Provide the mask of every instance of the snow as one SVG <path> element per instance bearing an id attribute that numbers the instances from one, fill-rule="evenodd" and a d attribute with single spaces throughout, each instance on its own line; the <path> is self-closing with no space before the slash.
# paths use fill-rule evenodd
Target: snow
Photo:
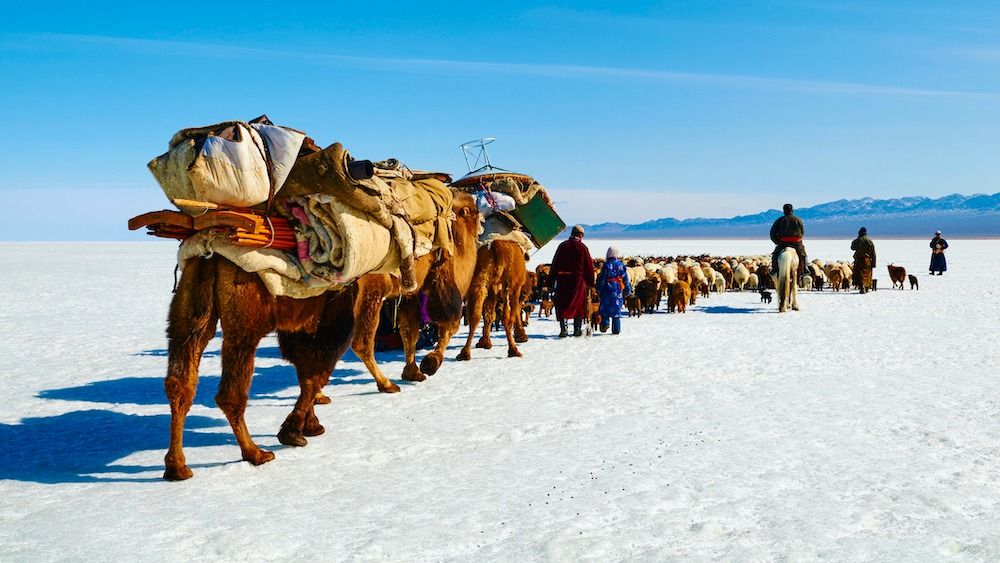
<path id="1" fill-rule="evenodd" d="M 220 371 L 218 338 L 210 343 L 184 441 L 195 478 L 178 484 L 161 481 L 170 418 L 161 383 L 166 364 L 164 331 L 176 246 L 170 243 L 9 243 L 1 246 L 0 359 L 0 561 L 111 560 L 507 560 L 997 560 L 1000 556 L 1000 289 L 1000 241 L 952 240 L 947 275 L 927 277 L 927 240 L 877 240 L 881 289 L 874 294 L 800 292 L 801 311 L 781 315 L 751 292 L 713 295 L 682 315 L 659 313 L 623 321 L 623 334 L 557 340 L 554 320 L 532 320 L 522 359 L 507 359 L 504 345 L 474 351 L 471 363 L 452 360 L 465 337 L 460 332 L 440 373 L 395 395 L 381 394 L 353 354 L 340 363 L 327 390 L 334 403 L 316 408 L 327 431 L 303 448 L 281 447 L 274 436 L 298 393 L 293 369 L 281 360 L 272 336 L 259 349 L 247 420 L 258 444 L 276 451 L 277 459 L 257 468 L 243 462 L 225 419 L 212 402 Z M 625 254 L 765 254 L 766 241 L 617 241 Z M 920 291 L 890 291 L 885 265 L 892 261 L 920 277 Z M 848 240 L 807 242 L 811 257 L 848 259 Z M 403 369 L 399 352 L 380 355 L 384 371 L 395 379 Z M 587 240 L 595 256 L 603 256 L 610 241 Z M 535 255 L 533 264 L 552 256 L 552 244 Z"/>

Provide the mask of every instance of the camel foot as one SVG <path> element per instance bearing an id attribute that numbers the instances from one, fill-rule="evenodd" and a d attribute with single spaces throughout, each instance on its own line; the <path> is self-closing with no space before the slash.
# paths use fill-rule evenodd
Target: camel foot
<path id="1" fill-rule="evenodd" d="M 331 398 L 327 396 L 321 391 L 316 393 L 313 402 L 314 405 L 322 405 L 329 404 L 332 402 Z"/>
<path id="2" fill-rule="evenodd" d="M 427 376 L 423 374 L 422 370 L 413 364 L 407 364 L 403 369 L 403 381 L 423 381 L 427 379 Z"/>
<path id="3" fill-rule="evenodd" d="M 280 443 L 287 446 L 302 447 L 306 446 L 308 442 L 301 430 L 295 430 L 282 427 L 277 436 Z"/>
<path id="4" fill-rule="evenodd" d="M 381 384 L 377 384 L 379 392 L 386 393 L 397 393 L 401 390 L 397 385 L 389 381 L 388 384 L 384 386 Z"/>
<path id="5" fill-rule="evenodd" d="M 460 352 L 456 357 L 456 360 L 461 361 L 466 361 L 471 359 L 471 353 L 468 348 L 464 348 Z"/>
<path id="6" fill-rule="evenodd" d="M 527 334 L 523 332 L 519 332 L 514 335 L 514 338 L 515 342 L 520 343 L 525 343 L 529 341 Z"/>
<path id="7" fill-rule="evenodd" d="M 187 465 L 183 465 L 176 467 L 167 467 L 162 478 L 169 481 L 180 481 L 190 479 L 193 475 L 193 473 Z"/>
<path id="8" fill-rule="evenodd" d="M 256 466 L 258 466 L 273 460 L 276 455 L 272 452 L 258 448 L 255 452 L 251 452 L 243 454 L 243 459 Z"/>
<path id="9" fill-rule="evenodd" d="M 491 340 L 484 339 L 480 339 L 475 346 L 477 348 L 484 349 L 488 350 L 492 348 L 492 344 Z"/>
<path id="10" fill-rule="evenodd" d="M 438 354 L 432 353 L 423 358 L 420 365 L 420 372 L 429 376 L 437 373 L 442 363 L 442 358 Z"/>
<path id="11" fill-rule="evenodd" d="M 321 435 L 325 433 L 325 427 L 316 420 L 311 423 L 304 424 L 303 433 L 304 436 L 312 437 Z"/>
<path id="12" fill-rule="evenodd" d="M 516 348 L 512 348 L 508 350 L 508 357 L 523 357 L 523 354 Z"/>

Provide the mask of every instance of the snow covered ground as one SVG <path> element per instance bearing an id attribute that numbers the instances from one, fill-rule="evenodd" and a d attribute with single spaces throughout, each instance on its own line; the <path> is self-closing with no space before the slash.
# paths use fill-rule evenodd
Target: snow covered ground
<path id="1" fill-rule="evenodd" d="M 554 321 L 532 320 L 523 359 L 507 359 L 504 347 L 475 351 L 471 363 L 446 362 L 439 374 L 396 395 L 382 395 L 353 354 L 339 365 L 328 391 L 335 401 L 317 410 L 328 431 L 300 449 L 281 447 L 274 436 L 296 395 L 294 370 L 280 359 L 273 337 L 259 349 L 247 421 L 259 444 L 277 451 L 275 461 L 257 468 L 241 462 L 231 431 L 212 401 L 220 372 L 218 338 L 210 344 L 184 442 L 195 478 L 178 484 L 160 481 L 170 416 L 161 385 L 166 363 L 164 328 L 173 277 L 173 243 L 3 244 L 0 248 L 0 524 L 0 561 L 357 560 L 842 560 L 1000 560 L 1000 241 L 952 240 L 946 276 L 927 277 L 928 241 L 878 240 L 880 290 L 873 294 L 800 292 L 801 312 L 780 315 L 751 292 L 711 296 L 683 315 L 654 314 L 624 321 L 623 335 L 558 340 Z M 768 253 L 766 241 L 621 241 L 624 253 Z M 890 291 L 885 266 L 891 261 L 920 276 L 920 291 Z M 849 259 L 848 241 L 808 241 L 811 257 Z M 397 378 L 402 366 L 398 352 L 380 355 L 387 374 Z M 609 241 L 588 241 L 595 256 L 603 255 Z M 453 342 L 452 359 L 465 333 Z M 551 246 L 534 258 L 551 257 Z"/>

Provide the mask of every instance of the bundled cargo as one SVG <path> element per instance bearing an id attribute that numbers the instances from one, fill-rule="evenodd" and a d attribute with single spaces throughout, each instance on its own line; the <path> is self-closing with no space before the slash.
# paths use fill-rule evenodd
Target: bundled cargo
<path id="1" fill-rule="evenodd" d="M 453 252 L 450 227 L 452 195 L 447 174 L 412 171 L 393 158 L 379 163 L 353 159 L 339 142 L 322 149 L 300 131 L 274 125 L 264 116 L 249 122 L 234 121 L 179 131 L 170 141 L 168 152 L 148 164 L 167 197 L 184 213 L 165 211 L 141 215 L 130 221 L 130 229 L 145 226 L 152 235 L 182 240 L 181 260 L 218 253 L 250 272 L 258 272 L 272 294 L 306 298 L 336 286 L 346 285 L 368 272 L 397 274 L 405 290 L 415 289 L 414 259 L 437 248 Z"/>
<path id="2" fill-rule="evenodd" d="M 473 193 L 484 217 L 484 231 L 480 239 L 482 245 L 496 240 L 511 240 L 517 242 L 528 252 L 545 245 L 565 228 L 565 224 L 559 216 L 552 201 L 544 187 L 530 176 L 487 166 L 453 182 L 451 186 Z"/>
<path id="3" fill-rule="evenodd" d="M 302 132 L 285 127 L 274 126 L 265 115 L 249 122 L 231 121 L 208 126 L 181 130 L 172 137 L 167 152 L 151 161 L 147 165 L 168 198 L 173 202 L 180 200 L 247 208 L 269 201 L 280 190 L 295 162 L 305 136 Z M 202 211 L 201 207 L 181 205 L 180 208 L 193 214 Z"/>

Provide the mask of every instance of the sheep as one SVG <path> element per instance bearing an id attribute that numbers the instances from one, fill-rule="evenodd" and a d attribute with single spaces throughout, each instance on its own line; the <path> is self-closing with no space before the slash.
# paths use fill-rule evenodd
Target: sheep
<path id="1" fill-rule="evenodd" d="M 732 285 L 740 291 L 743 291 L 750 277 L 749 269 L 744 264 L 738 264 L 736 268 L 733 271 L 733 278 Z"/>

